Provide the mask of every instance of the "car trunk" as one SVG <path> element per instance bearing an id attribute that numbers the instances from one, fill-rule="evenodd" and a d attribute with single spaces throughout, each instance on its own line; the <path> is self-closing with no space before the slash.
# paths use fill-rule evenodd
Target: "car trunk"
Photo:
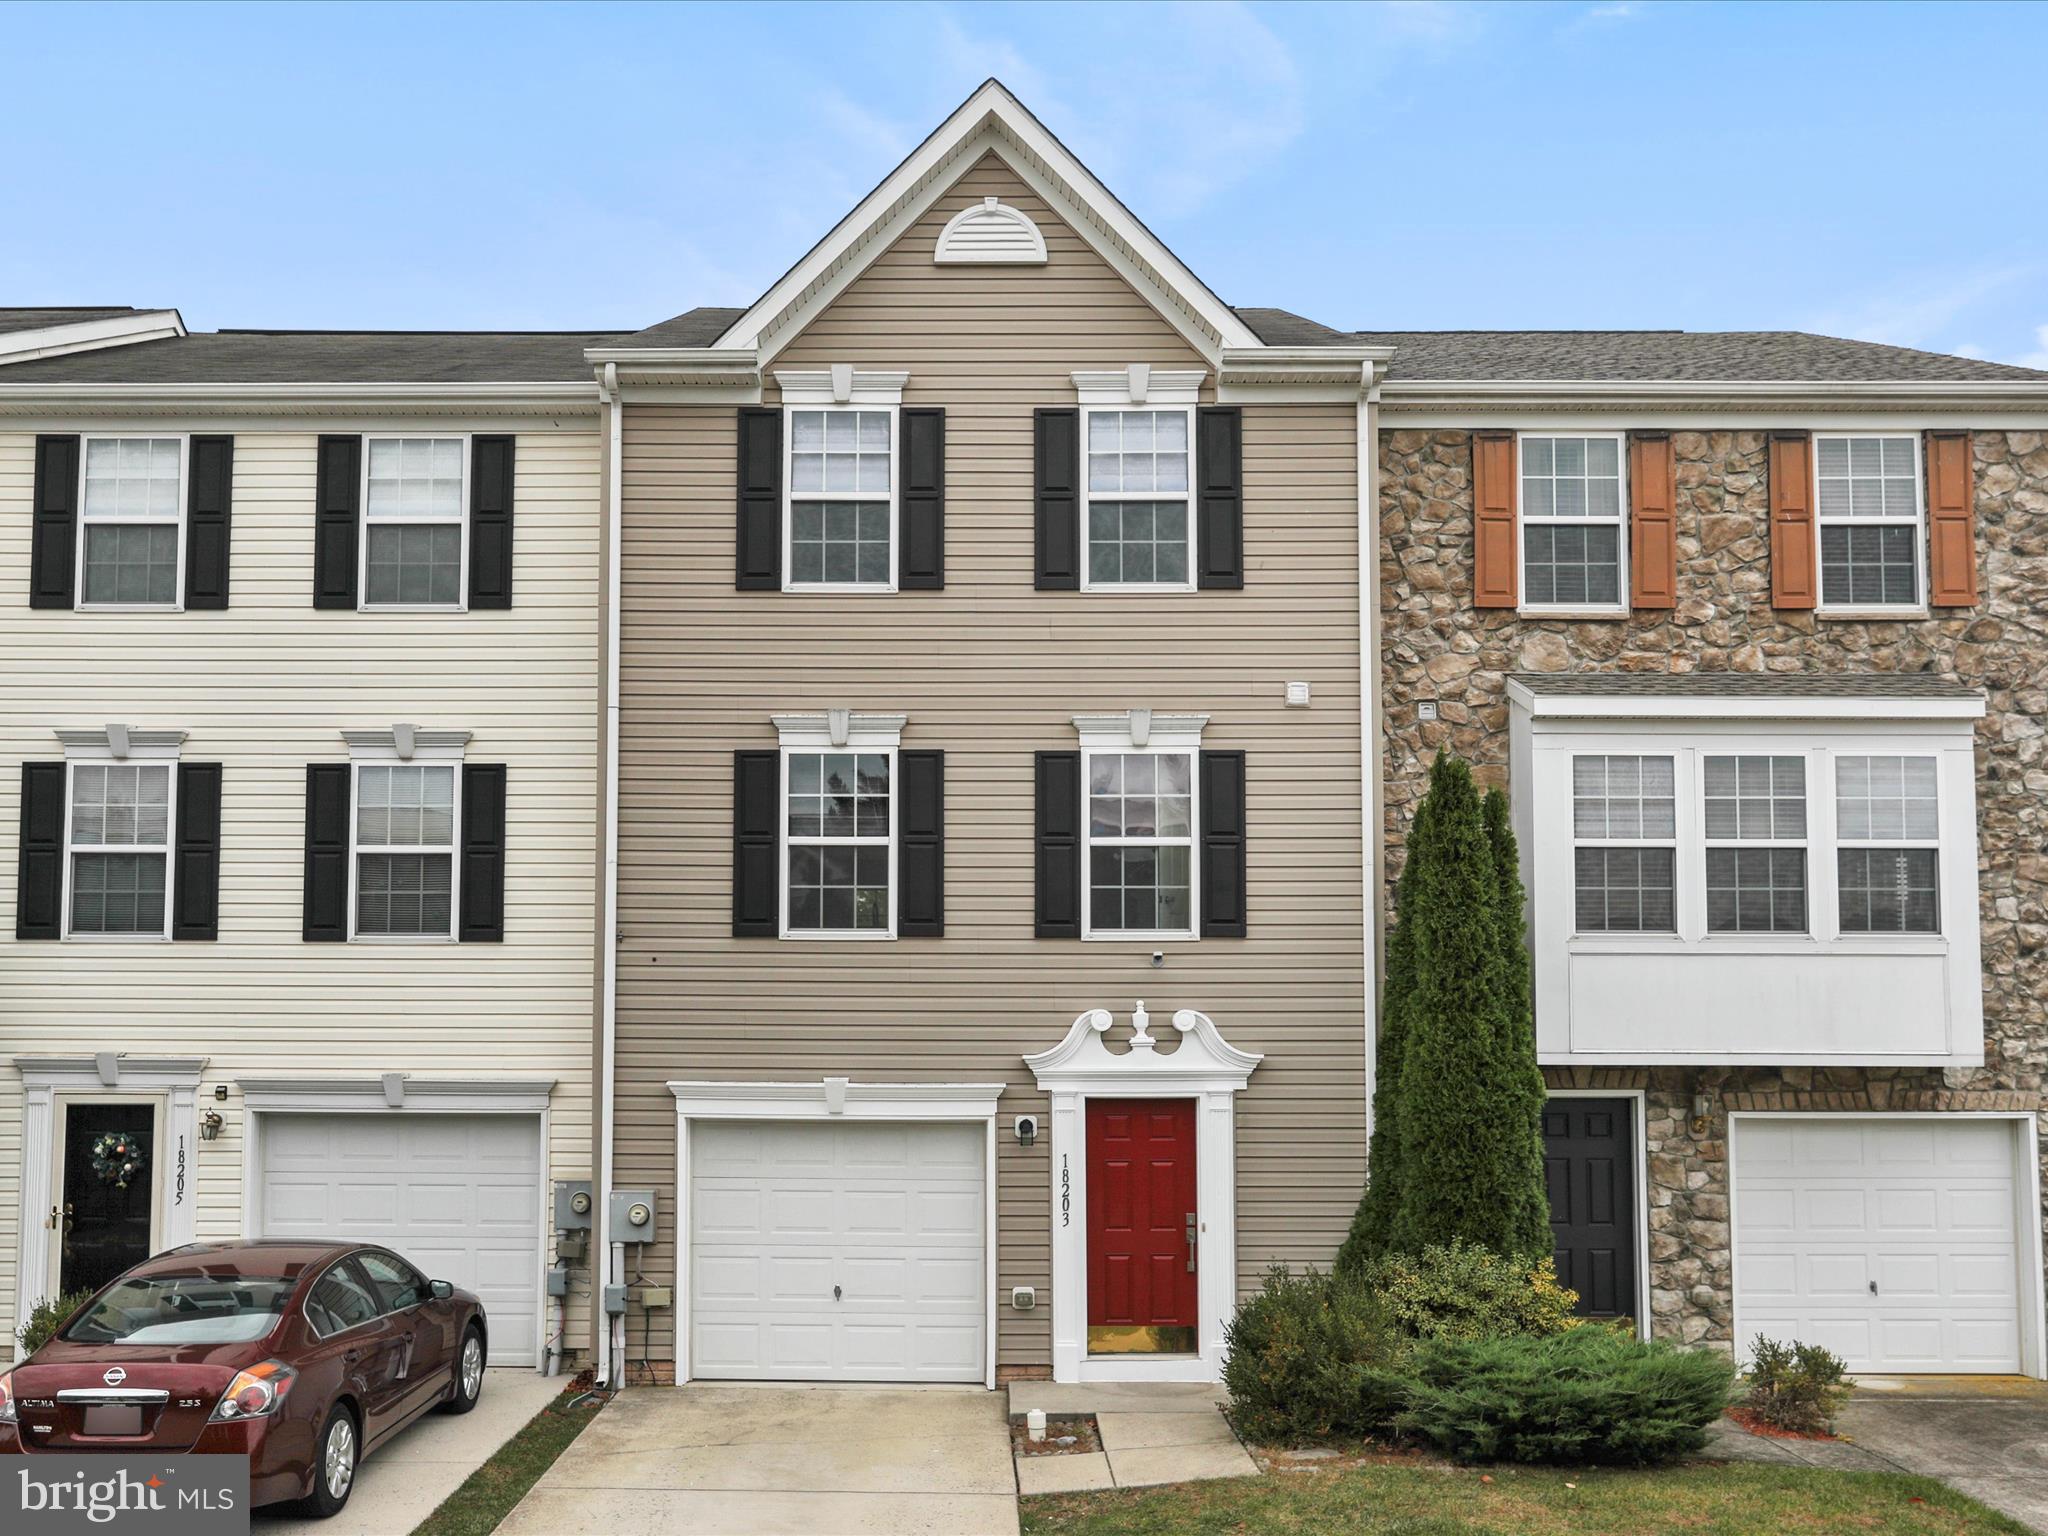
<path id="1" fill-rule="evenodd" d="M 62 1360 L 16 1367 L 10 1379 L 24 1429 L 21 1439 L 28 1451 L 73 1452 L 188 1449 L 196 1442 L 224 1391 L 245 1363 L 263 1357 L 246 1344 L 219 1346 L 65 1348 Z"/>

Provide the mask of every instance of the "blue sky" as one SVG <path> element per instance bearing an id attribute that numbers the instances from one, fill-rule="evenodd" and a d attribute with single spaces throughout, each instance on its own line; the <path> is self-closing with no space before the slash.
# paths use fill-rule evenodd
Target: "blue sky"
<path id="1" fill-rule="evenodd" d="M 2048 203 L 2039 184 L 2048 137 L 2048 7 L 1579 4 L 864 6 L 0 7 L 0 302 L 177 304 L 193 327 L 634 328 L 700 303 L 748 303 L 988 74 L 1000 76 L 1223 296 L 1358 328 L 1803 328 L 2048 366 Z"/>

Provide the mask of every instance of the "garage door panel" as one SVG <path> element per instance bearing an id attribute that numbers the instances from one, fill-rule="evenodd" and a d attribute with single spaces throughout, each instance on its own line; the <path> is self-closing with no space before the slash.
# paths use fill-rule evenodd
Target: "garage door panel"
<path id="1" fill-rule="evenodd" d="M 493 1360 L 505 1364 L 535 1364 L 541 1241 L 540 1122 L 536 1115 L 445 1116 L 396 1114 L 268 1114 L 262 1118 L 260 1207 L 264 1236 L 373 1243 L 391 1247 L 433 1277 L 476 1293 L 484 1303 L 491 1329 Z"/>
<path id="2" fill-rule="evenodd" d="M 1733 1180 L 1736 1308 L 1744 1346 L 1756 1335 L 1822 1344 L 1862 1371 L 2015 1371 L 2020 1367 L 2018 1245 L 2015 1230 L 2015 1145 L 2011 1121 L 1844 1117 L 1839 1120 L 1742 1121 L 1736 1135 Z"/>

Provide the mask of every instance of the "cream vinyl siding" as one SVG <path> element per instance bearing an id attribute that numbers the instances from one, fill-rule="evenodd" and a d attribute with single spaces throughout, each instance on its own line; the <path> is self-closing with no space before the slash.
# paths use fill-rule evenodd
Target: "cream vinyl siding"
<path id="1" fill-rule="evenodd" d="M 1046 1109 L 1020 1056 L 1055 1045 L 1083 1009 L 1112 1007 L 1121 1039 L 1138 998 L 1162 1021 L 1178 1006 L 1209 1011 L 1232 1043 L 1267 1055 L 1238 1106 L 1239 1281 L 1251 1286 L 1269 1261 L 1328 1264 L 1354 1210 L 1365 1159 L 1355 412 L 1349 404 L 1245 408 L 1246 591 L 1157 595 L 1033 591 L 1032 408 L 1075 404 L 1073 368 L 1197 364 L 1177 335 L 998 161 L 969 173 L 777 361 L 908 369 L 904 403 L 947 409 L 946 590 L 888 595 L 735 592 L 733 409 L 629 404 L 625 420 L 618 1183 L 661 1190 L 660 1238 L 643 1265 L 651 1280 L 673 1276 L 674 1078 L 1007 1081 L 998 1112 L 998 1367 L 1049 1366 L 1051 1164 L 1046 1140 L 1019 1148 L 1012 1117 Z M 732 751 L 776 746 L 769 713 L 840 705 L 908 714 L 902 746 L 946 750 L 946 937 L 861 945 L 731 938 Z M 1071 714 L 1139 706 L 1212 715 L 1203 746 L 1247 750 L 1249 938 L 1165 944 L 1034 939 L 1033 752 L 1077 748 Z M 933 266 L 932 247 L 948 216 L 990 193 L 1030 214 L 1047 236 L 1047 267 Z M 653 1315 L 652 1357 L 673 1357 L 672 1315 Z M 1311 681 L 1313 708 L 1283 708 L 1287 680 Z M 1038 1311 L 1012 1312 L 1009 1287 L 1038 1286 Z M 629 1355 L 639 1358 L 641 1314 L 628 1327 Z"/>
<path id="2" fill-rule="evenodd" d="M 15 1317 L 22 1103 L 15 1055 L 85 1055 L 104 1050 L 209 1057 L 199 1104 L 226 1117 L 219 1140 L 196 1146 L 197 1235 L 220 1239 L 241 1234 L 244 1117 L 238 1094 L 216 1104 L 212 1087 L 246 1075 L 529 1076 L 556 1079 L 549 1124 L 554 1177 L 588 1177 L 598 752 L 600 457 L 595 429 L 520 431 L 515 453 L 515 607 L 509 611 L 384 615 L 312 610 L 315 425 L 288 430 L 236 431 L 230 610 L 181 614 L 31 612 L 27 596 L 34 433 L 0 431 L 0 832 L 0 942 L 8 956 L 0 1003 L 0 1316 Z M 187 731 L 182 760 L 224 764 L 219 941 L 140 944 L 14 941 L 20 762 L 62 759 L 54 728 L 111 723 Z M 468 760 L 508 764 L 506 935 L 503 944 L 305 943 L 301 938 L 306 763 L 348 761 L 342 728 L 385 728 L 398 721 L 473 731 Z M 202 421 L 164 420 L 163 430 L 220 431 Z M 568 1342 L 584 1348 L 588 1326 L 571 1319 Z"/>

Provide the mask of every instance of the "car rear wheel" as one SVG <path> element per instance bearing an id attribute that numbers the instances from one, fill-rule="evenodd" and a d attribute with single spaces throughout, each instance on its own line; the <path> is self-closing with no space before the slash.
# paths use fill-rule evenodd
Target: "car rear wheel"
<path id="1" fill-rule="evenodd" d="M 453 1394 L 445 1405 L 446 1411 L 452 1414 L 465 1414 L 475 1407 L 480 1397 L 486 1360 L 485 1343 L 480 1329 L 473 1322 L 466 1330 L 457 1356 Z"/>
<path id="2" fill-rule="evenodd" d="M 347 1407 L 338 1403 L 331 1409 L 316 1446 L 313 1492 L 305 1502 L 308 1513 L 314 1518 L 327 1519 L 339 1513 L 347 1503 L 352 1491 L 360 1456 L 360 1447 L 356 1421 Z"/>

